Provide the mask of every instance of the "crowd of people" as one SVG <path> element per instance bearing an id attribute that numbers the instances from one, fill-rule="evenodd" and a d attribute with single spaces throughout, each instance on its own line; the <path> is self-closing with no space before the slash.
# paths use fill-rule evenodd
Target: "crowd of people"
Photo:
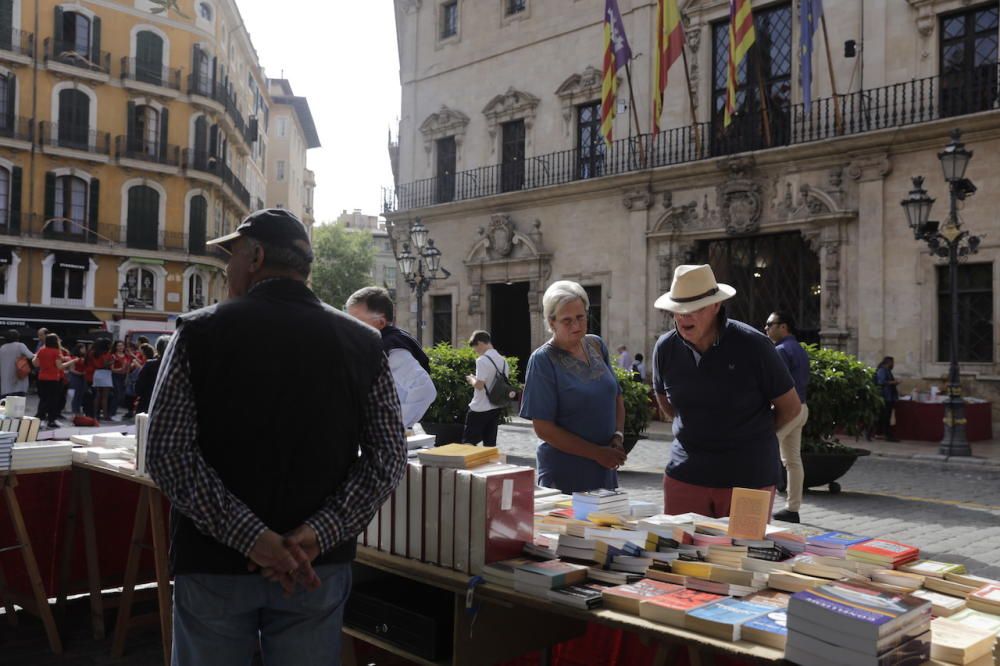
<path id="1" fill-rule="evenodd" d="M 94 425 L 103 421 L 122 421 L 149 407 L 158 362 L 151 364 L 165 348 L 168 336 L 161 336 L 155 349 L 144 336 L 134 342 L 114 341 L 102 336 L 91 342 L 78 341 L 68 349 L 56 333 L 40 328 L 37 332 L 37 345 L 33 351 L 22 341 L 20 331 L 14 328 L 6 332 L 4 344 L 0 348 L 0 396 L 26 396 L 33 379 L 37 391 L 38 407 L 36 415 L 48 427 L 60 427 L 62 415 L 67 412 L 75 423 Z"/>

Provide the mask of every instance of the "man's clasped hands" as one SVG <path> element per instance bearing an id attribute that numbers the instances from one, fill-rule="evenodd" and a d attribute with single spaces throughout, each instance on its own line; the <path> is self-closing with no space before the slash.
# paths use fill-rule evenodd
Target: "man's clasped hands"
<path id="1" fill-rule="evenodd" d="M 272 530 L 268 529 L 261 533 L 250 552 L 249 571 L 259 571 L 267 580 L 281 584 L 286 596 L 291 596 L 299 586 L 306 590 L 317 590 L 323 583 L 311 564 L 320 553 L 317 535 L 311 526 L 303 524 L 283 536 Z"/>

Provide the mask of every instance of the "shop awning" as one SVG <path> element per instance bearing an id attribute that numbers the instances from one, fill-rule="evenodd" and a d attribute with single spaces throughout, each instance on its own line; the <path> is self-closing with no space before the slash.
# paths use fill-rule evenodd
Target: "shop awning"
<path id="1" fill-rule="evenodd" d="M 57 326 L 88 326 L 96 328 L 103 326 L 103 321 L 97 317 L 89 310 L 38 306 L 8 305 L 0 305 L 0 328 L 35 328 L 48 325 Z"/>
<path id="2" fill-rule="evenodd" d="M 90 267 L 89 263 L 90 255 L 85 253 L 56 251 L 54 265 L 64 269 L 89 271 Z"/>

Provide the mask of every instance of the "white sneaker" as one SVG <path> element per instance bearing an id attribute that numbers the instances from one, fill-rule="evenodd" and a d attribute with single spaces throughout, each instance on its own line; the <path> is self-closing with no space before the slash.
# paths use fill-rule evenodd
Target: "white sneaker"
<path id="1" fill-rule="evenodd" d="M 113 415 L 110 420 L 114 422 L 121 422 L 123 418 L 117 415 Z"/>

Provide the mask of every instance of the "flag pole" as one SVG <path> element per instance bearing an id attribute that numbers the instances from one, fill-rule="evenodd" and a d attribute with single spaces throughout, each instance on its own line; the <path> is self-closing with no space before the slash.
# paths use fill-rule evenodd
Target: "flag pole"
<path id="1" fill-rule="evenodd" d="M 693 129 L 697 153 L 697 157 L 701 158 L 701 153 L 700 132 L 696 114 L 696 107 L 693 93 L 690 82 L 688 62 L 686 54 L 686 33 L 681 47 L 685 76 L 685 81 L 688 94 L 690 111 L 693 125 Z"/>
<path id="2" fill-rule="evenodd" d="M 626 62 L 625 66 L 627 83 L 629 88 L 629 101 L 637 132 L 639 136 L 639 143 L 638 141 L 640 160 L 640 165 L 645 168 L 645 152 L 642 140 L 642 132 L 635 103 L 630 66 L 629 62 Z"/>
<path id="3" fill-rule="evenodd" d="M 834 104 L 835 126 L 838 135 L 843 133 L 843 123 L 839 99 L 832 62 L 825 13 L 821 15 L 821 21 L 828 64 L 828 69 L 830 78 Z"/>

